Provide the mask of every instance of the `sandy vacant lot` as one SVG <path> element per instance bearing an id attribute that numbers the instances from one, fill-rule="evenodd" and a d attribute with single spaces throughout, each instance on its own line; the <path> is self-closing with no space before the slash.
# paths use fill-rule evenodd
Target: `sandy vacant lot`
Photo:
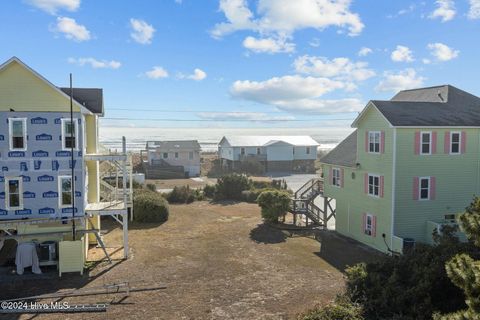
<path id="1" fill-rule="evenodd" d="M 55 275 L 34 281 L 28 280 L 2 285 L 1 298 L 51 292 L 70 288 L 93 287 L 115 282 L 130 281 L 132 286 L 166 284 L 167 288 L 163 290 L 131 293 L 126 299 L 123 294 L 67 298 L 63 301 L 74 303 L 111 302 L 106 313 L 82 314 L 68 314 L 71 319 L 91 318 L 96 319 L 134 318 L 153 319 L 294 319 L 300 313 L 319 304 L 327 303 L 342 289 L 343 283 L 342 271 L 345 266 L 362 260 L 375 258 L 372 252 L 331 232 L 321 232 L 316 235 L 294 235 L 262 224 L 258 207 L 253 204 L 211 204 L 207 202 L 198 202 L 188 205 L 171 206 L 170 220 L 162 225 L 133 225 L 130 233 L 131 257 L 128 261 L 116 260 L 112 266 L 103 262 L 82 277 L 77 274 L 67 274 L 60 282 Z M 121 244 L 120 230 L 110 223 L 104 223 L 104 227 L 112 227 L 105 237 L 108 246 Z M 65 314 L 35 316 L 41 319 L 64 319 Z M 31 319 L 32 315 L 22 315 L 20 319 Z"/>

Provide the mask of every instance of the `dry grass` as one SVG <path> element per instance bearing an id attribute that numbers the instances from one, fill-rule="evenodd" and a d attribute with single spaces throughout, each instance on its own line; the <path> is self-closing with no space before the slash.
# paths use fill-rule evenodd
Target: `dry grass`
<path id="1" fill-rule="evenodd" d="M 162 283 L 169 287 L 165 290 L 133 293 L 118 304 L 110 305 L 106 313 L 68 315 L 72 319 L 81 319 L 85 317 L 96 319 L 134 318 L 153 319 L 291 319 L 301 312 L 332 299 L 343 287 L 342 269 L 346 264 L 369 258 L 370 253 L 350 242 L 331 233 L 317 233 L 320 243 L 312 236 L 290 237 L 287 232 L 261 224 L 259 208 L 252 204 L 212 204 L 205 202 L 197 202 L 189 205 L 172 205 L 169 221 L 162 225 L 139 224 L 133 225 L 130 234 L 131 258 L 126 261 L 116 261 L 113 266 L 103 263 L 93 269 L 88 276 L 69 275 L 61 281 L 55 279 L 40 281 L 11 288 L 16 296 L 49 291 L 54 292 L 62 288 L 97 286 L 113 282 L 130 281 L 132 285 Z M 66 299 L 70 302 L 88 303 L 106 301 L 118 302 L 123 296 L 105 296 L 101 295 Z M 110 223 L 104 223 L 103 227 L 112 228 L 104 237 L 109 246 L 121 244 L 121 231 Z M 62 319 L 66 315 L 39 315 L 40 319 Z M 25 315 L 22 319 L 31 318 Z"/>

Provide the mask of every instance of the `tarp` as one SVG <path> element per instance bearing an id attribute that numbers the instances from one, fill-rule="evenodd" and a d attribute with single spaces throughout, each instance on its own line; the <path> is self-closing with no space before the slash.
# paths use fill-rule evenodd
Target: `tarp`
<path id="1" fill-rule="evenodd" d="M 36 244 L 29 242 L 23 243 L 18 244 L 16 254 L 16 262 L 15 260 L 16 266 L 17 274 L 22 275 L 24 272 L 24 268 L 28 267 L 32 267 L 32 272 L 35 274 L 42 274 L 41 270 L 39 266 L 39 261 L 36 249 Z"/>

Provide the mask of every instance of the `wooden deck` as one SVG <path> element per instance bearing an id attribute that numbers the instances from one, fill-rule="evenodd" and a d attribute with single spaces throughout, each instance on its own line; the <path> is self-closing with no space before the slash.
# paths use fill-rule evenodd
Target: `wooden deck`
<path id="1" fill-rule="evenodd" d="M 101 215 L 122 214 L 123 212 L 124 214 L 127 209 L 124 202 L 122 201 L 112 201 L 108 202 L 103 202 L 91 203 L 87 204 L 86 208 L 85 209 L 86 213 Z"/>

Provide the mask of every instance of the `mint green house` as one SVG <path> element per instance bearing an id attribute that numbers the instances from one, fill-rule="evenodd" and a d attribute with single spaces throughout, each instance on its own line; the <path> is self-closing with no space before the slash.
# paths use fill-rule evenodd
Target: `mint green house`
<path id="1" fill-rule="evenodd" d="M 336 231 L 383 252 L 402 252 L 405 246 L 415 242 L 432 243 L 432 231 L 444 224 L 454 223 L 456 214 L 462 212 L 476 194 L 480 194 L 480 98 L 449 85 L 401 91 L 388 101 L 370 101 L 351 126 L 357 129 L 321 160 L 324 177 L 323 196 L 335 199 L 336 207 Z"/>

